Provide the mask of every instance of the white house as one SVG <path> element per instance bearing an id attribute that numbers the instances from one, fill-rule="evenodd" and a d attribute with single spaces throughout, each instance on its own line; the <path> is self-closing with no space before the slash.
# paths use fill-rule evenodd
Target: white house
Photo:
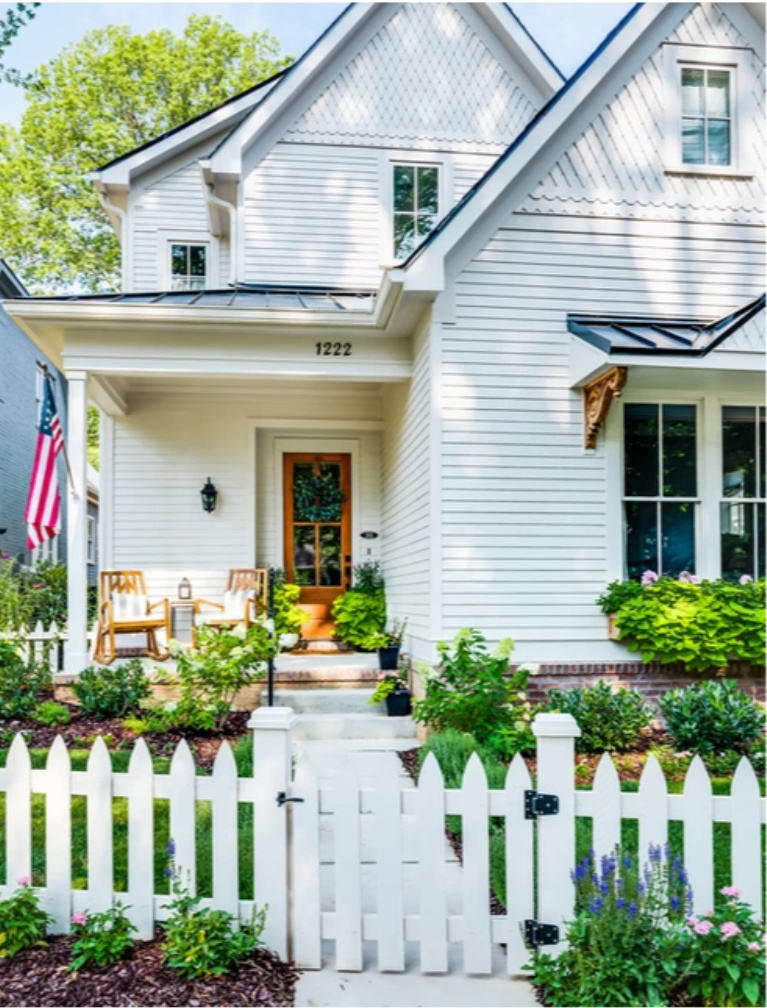
<path id="1" fill-rule="evenodd" d="M 410 650 L 429 659 L 435 641 L 469 624 L 494 639 L 511 634 L 520 659 L 553 662 L 622 661 L 628 654 L 612 640 L 594 600 L 609 580 L 650 569 L 712 576 L 764 572 L 764 8 L 763 4 L 638 4 L 566 84 L 505 4 L 352 4 L 290 70 L 102 168 L 93 178 L 123 247 L 123 294 L 6 300 L 5 309 L 68 375 L 69 450 L 76 481 L 85 486 L 85 411 L 89 397 L 103 409 L 100 541 L 102 567 L 144 569 L 155 595 L 173 595 L 183 575 L 202 596 L 221 592 L 229 567 L 278 565 L 306 583 L 305 601 L 325 604 L 347 586 L 352 563 L 381 560 L 392 614 L 409 617 Z M 85 664 L 86 495 L 70 499 L 70 671 Z M 320 473 L 345 488 L 343 519 L 321 527 L 299 521 L 301 481 Z M 220 492 L 215 512 L 202 511 L 199 490 L 209 478 Z"/>

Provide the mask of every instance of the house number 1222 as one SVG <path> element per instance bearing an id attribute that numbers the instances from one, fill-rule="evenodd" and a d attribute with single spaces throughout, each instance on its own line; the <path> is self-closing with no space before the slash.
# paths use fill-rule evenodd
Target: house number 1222
<path id="1" fill-rule="evenodd" d="M 316 355 L 321 356 L 352 356 L 352 344 L 348 342 L 332 342 L 327 341 L 316 343 Z"/>

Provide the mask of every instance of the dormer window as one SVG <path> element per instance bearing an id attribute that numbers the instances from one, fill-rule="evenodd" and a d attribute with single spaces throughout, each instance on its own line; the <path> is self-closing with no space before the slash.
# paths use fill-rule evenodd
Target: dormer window
<path id="1" fill-rule="evenodd" d="M 207 285 L 208 265 L 208 247 L 204 244 L 177 243 L 173 242 L 170 246 L 170 277 L 172 290 L 205 290 Z"/>
<path id="2" fill-rule="evenodd" d="M 731 162 L 731 141 L 732 133 L 731 110 L 731 72 L 726 69 L 710 67 L 681 66 L 682 164 L 697 165 L 730 166 Z"/>
<path id="3" fill-rule="evenodd" d="M 396 261 L 406 259 L 423 238 L 430 233 L 438 221 L 440 212 L 440 171 L 437 165 L 409 164 L 394 164 L 393 169 L 393 249 Z"/>

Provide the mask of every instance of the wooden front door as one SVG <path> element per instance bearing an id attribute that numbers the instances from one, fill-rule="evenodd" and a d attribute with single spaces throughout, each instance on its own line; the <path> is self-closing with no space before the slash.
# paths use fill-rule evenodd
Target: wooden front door
<path id="1" fill-rule="evenodd" d="M 302 636 L 311 639 L 331 638 L 335 629 L 331 613 L 333 602 L 351 585 L 351 487 L 349 454 L 290 453 L 284 455 L 284 498 L 285 568 L 288 580 L 301 587 L 300 603 L 313 617 L 303 627 Z"/>

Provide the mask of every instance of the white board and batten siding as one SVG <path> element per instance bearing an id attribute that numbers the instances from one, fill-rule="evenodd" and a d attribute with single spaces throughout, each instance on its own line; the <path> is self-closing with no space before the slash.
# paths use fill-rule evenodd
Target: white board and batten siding
<path id="1" fill-rule="evenodd" d="M 281 495 L 282 472 L 275 454 L 279 441 L 290 442 L 292 451 L 312 450 L 313 444 L 342 441 L 355 452 L 358 532 L 368 529 L 380 532 L 380 442 L 381 404 L 377 386 L 327 386 L 313 396 L 310 389 L 277 383 L 263 387 L 225 386 L 215 395 L 209 386 L 187 393 L 172 392 L 168 387 L 132 392 L 129 415 L 114 418 L 111 555 L 104 558 L 105 567 L 144 570 L 150 595 L 175 597 L 181 576 L 189 576 L 196 596 L 220 599 L 229 568 L 284 563 L 278 502 Z M 201 511 L 200 489 L 209 476 L 219 491 L 216 509 L 211 515 Z M 367 542 L 356 536 L 354 551 L 355 563 L 367 558 Z M 330 420 L 325 431 L 317 423 L 318 417 Z M 381 539 L 373 543 L 377 553 Z"/>

